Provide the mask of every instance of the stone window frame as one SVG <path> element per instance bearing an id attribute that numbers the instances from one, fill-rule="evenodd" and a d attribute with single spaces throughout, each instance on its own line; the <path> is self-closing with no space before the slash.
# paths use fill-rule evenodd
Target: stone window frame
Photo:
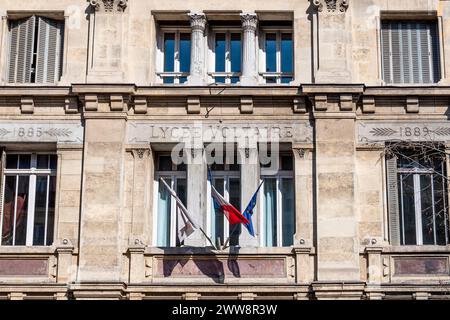
<path id="1" fill-rule="evenodd" d="M 242 76 L 243 60 L 243 31 L 242 26 L 231 26 L 227 27 L 221 26 L 212 26 L 208 31 L 208 56 L 207 60 L 208 66 L 207 71 L 210 83 L 216 83 L 215 78 L 218 77 L 225 77 L 225 83 L 220 83 L 218 84 L 235 85 L 240 85 L 240 77 Z M 231 54 L 230 44 L 231 40 L 231 33 L 239 33 L 241 36 L 241 72 L 231 72 L 231 57 L 227 58 L 227 54 L 229 57 Z M 225 66 L 225 72 L 216 72 L 215 67 L 215 42 L 217 33 L 226 33 Z M 231 77 L 238 77 L 239 81 L 236 83 L 231 83 Z"/>
<path id="2" fill-rule="evenodd" d="M 378 76 L 378 80 L 381 86 L 399 86 L 397 87 L 432 86 L 439 85 L 445 79 L 446 71 L 445 64 L 444 35 L 443 17 L 434 10 L 429 11 L 417 10 L 412 11 L 396 10 L 381 10 L 379 15 L 376 19 L 377 49 Z M 383 78 L 382 33 L 382 29 L 381 27 L 383 20 L 391 20 L 395 21 L 402 20 L 410 20 L 414 21 L 421 20 L 425 20 L 436 21 L 439 49 L 440 71 L 441 79 L 437 83 L 427 84 L 409 84 L 411 83 L 403 84 L 399 83 L 391 84 L 386 83 Z"/>
<path id="3" fill-rule="evenodd" d="M 0 243 L 0 248 L 15 248 L 38 247 L 43 247 L 47 248 L 53 246 L 57 238 L 58 220 L 58 208 L 60 173 L 60 154 L 55 150 L 51 150 L 47 148 L 41 149 L 22 151 L 17 150 L 17 148 L 2 148 L 1 167 L 0 186 L 1 190 L 0 195 L 0 240 L 2 234 L 3 226 L 3 209 L 4 201 L 5 179 L 5 175 L 23 175 L 31 177 L 36 177 L 40 175 L 52 176 L 56 178 L 55 185 L 55 198 L 53 222 L 53 240 L 51 244 L 37 245 L 33 245 L 33 243 L 35 208 L 28 204 L 27 215 L 26 245 L 2 245 L 1 240 Z M 6 157 L 8 154 L 19 155 L 24 154 L 31 155 L 30 169 L 6 169 Z M 56 156 L 56 169 L 36 169 L 36 155 L 52 155 Z M 36 180 L 32 185 L 29 181 L 29 195 L 36 195 Z M 47 241 L 45 236 L 44 243 Z M 33 200 L 34 196 L 30 196 Z"/>
<path id="4" fill-rule="evenodd" d="M 191 72 L 180 72 L 179 69 L 180 64 L 179 62 L 179 58 L 175 57 L 174 66 L 175 72 L 164 72 L 164 35 L 167 33 L 175 33 L 175 56 L 180 45 L 179 44 L 180 37 L 178 36 L 182 33 L 188 33 L 191 35 L 192 31 L 190 26 L 181 26 L 157 26 L 156 39 L 156 79 L 156 83 L 166 85 L 184 85 L 188 84 L 188 80 L 184 83 L 180 83 L 179 80 L 182 77 L 189 77 Z M 164 84 L 164 77 L 174 77 L 174 83 L 170 84 Z M 192 60 L 192 56 L 190 59 Z M 192 41 L 191 44 L 192 47 Z"/>
<path id="5" fill-rule="evenodd" d="M 0 34 L 0 85 L 9 86 L 61 86 L 65 84 L 63 79 L 67 73 L 67 66 L 68 58 L 67 60 L 68 49 L 69 13 L 65 10 L 11 10 L 1 15 Z M 9 29 L 8 24 L 10 20 L 15 20 L 31 16 L 33 15 L 40 16 L 52 19 L 64 21 L 64 32 L 62 36 L 63 45 L 61 75 L 58 81 L 54 83 L 8 83 L 8 77 L 9 51 L 10 42 L 9 44 Z"/>
<path id="6" fill-rule="evenodd" d="M 260 27 L 257 33 L 258 49 L 258 64 L 260 83 L 267 85 L 266 78 L 271 77 L 276 77 L 276 82 L 270 85 L 289 85 L 295 82 L 295 66 L 296 62 L 295 55 L 295 38 L 294 27 L 288 26 L 264 26 Z M 293 59 L 292 63 L 293 67 L 293 73 L 281 73 L 281 34 L 290 33 L 292 37 L 292 55 Z M 277 38 L 277 62 L 276 60 L 277 68 L 277 72 L 271 73 L 266 72 L 266 61 L 265 38 L 266 33 L 275 33 Z M 292 77 L 291 83 L 283 84 L 281 82 L 281 77 Z"/>

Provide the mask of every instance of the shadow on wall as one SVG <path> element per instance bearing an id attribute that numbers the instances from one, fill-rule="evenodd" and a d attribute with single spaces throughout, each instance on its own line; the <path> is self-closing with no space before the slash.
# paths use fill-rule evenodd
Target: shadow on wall
<path id="1" fill-rule="evenodd" d="M 196 276 L 203 275 L 212 279 L 216 283 L 224 283 L 225 277 L 227 275 L 239 278 L 241 277 L 239 263 L 238 264 L 239 248 L 235 247 L 230 248 L 230 252 L 226 261 L 226 268 L 224 267 L 225 259 L 218 259 L 215 252 L 209 248 L 204 248 L 204 254 L 194 253 L 194 248 L 184 246 L 185 252 L 181 258 L 176 257 L 170 258 L 170 251 L 166 248 L 162 248 L 165 252 L 165 257 L 163 261 L 163 273 L 164 277 L 170 277 L 174 275 L 189 276 Z"/>

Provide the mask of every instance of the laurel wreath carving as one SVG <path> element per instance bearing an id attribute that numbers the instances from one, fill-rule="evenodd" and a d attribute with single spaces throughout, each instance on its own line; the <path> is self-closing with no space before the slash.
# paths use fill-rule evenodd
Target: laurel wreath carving
<path id="1" fill-rule="evenodd" d="M 391 136 L 399 132 L 391 128 L 375 128 L 370 131 L 370 133 L 374 136 Z"/>
<path id="2" fill-rule="evenodd" d="M 53 128 L 43 132 L 46 134 L 52 137 L 69 137 L 72 133 L 72 131 L 68 129 L 64 128 Z"/>
<path id="3" fill-rule="evenodd" d="M 0 130 L 0 137 L 2 137 L 12 132 L 6 129 L 2 128 Z"/>

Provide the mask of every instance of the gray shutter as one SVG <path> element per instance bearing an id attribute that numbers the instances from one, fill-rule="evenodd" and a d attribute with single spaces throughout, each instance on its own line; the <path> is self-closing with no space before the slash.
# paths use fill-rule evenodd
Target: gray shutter
<path id="1" fill-rule="evenodd" d="M 388 209 L 389 225 L 390 239 L 391 245 L 400 245 L 400 226 L 399 211 L 398 188 L 397 161 L 397 157 L 391 157 L 386 159 L 387 184 L 388 202 Z"/>
<path id="2" fill-rule="evenodd" d="M 393 21 L 382 23 L 382 38 L 383 76 L 386 83 L 434 83 L 440 80 L 439 44 L 436 23 L 433 22 Z"/>
<path id="3" fill-rule="evenodd" d="M 9 72 L 8 81 L 11 83 L 30 83 L 31 79 L 33 56 L 34 43 L 35 25 L 35 16 L 32 16 L 26 19 L 18 21 L 12 21 L 10 25 L 10 47 Z"/>
<path id="4" fill-rule="evenodd" d="M 41 17 L 40 17 L 38 19 L 38 34 L 37 57 L 36 66 L 37 70 L 36 75 L 36 83 L 54 83 L 58 81 L 61 75 L 62 65 L 63 38 L 64 30 L 64 22 Z"/>
<path id="5" fill-rule="evenodd" d="M 0 218 L 3 219 L 3 200 L 4 196 L 3 192 L 4 188 L 3 189 L 4 177 L 4 171 L 6 160 L 6 155 L 5 150 L 4 148 L 0 148 Z M 2 230 L 0 230 L 0 244 L 1 246 L 2 234 Z M 0 224 L 1 226 L 1 222 L 0 220 Z"/>

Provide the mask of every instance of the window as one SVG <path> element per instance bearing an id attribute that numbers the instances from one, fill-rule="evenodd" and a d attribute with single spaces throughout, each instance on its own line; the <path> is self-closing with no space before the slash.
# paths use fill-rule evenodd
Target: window
<path id="1" fill-rule="evenodd" d="M 216 83 L 235 84 L 239 82 L 239 78 L 241 74 L 242 56 L 242 44 L 240 31 L 218 31 L 214 33 L 214 72 L 210 73 Z"/>
<path id="2" fill-rule="evenodd" d="M 170 187 L 175 191 L 182 202 L 186 207 L 187 199 L 186 168 L 184 164 L 177 165 L 172 162 L 171 154 L 162 154 L 157 156 L 157 162 L 156 166 L 157 170 L 155 175 L 156 207 L 156 231 L 156 245 L 160 247 L 173 247 L 182 245 L 177 238 L 177 220 L 176 203 L 172 198 L 170 193 L 160 180 L 162 177 Z"/>
<path id="3" fill-rule="evenodd" d="M 55 210 L 56 176 L 57 156 L 46 154 L 36 154 L 7 154 L 2 186 L 3 189 L 1 229 L 1 245 L 10 246 L 18 246 L 22 245 L 31 246 L 44 246 L 52 245 L 53 241 L 54 218 Z"/>
<path id="4" fill-rule="evenodd" d="M 447 189 L 446 182 L 445 157 L 439 156 L 439 152 L 414 149 L 405 149 L 399 151 L 396 156 L 387 160 L 389 190 L 391 239 L 393 244 L 410 245 L 446 245 L 448 241 Z"/>
<path id="5" fill-rule="evenodd" d="M 162 36 L 162 52 L 163 54 L 162 71 L 158 73 L 164 84 L 181 84 L 186 82 L 190 71 L 191 51 L 191 36 L 190 31 L 177 30 L 175 31 L 163 31 Z"/>
<path id="6" fill-rule="evenodd" d="M 211 166 L 211 177 L 216 189 L 224 198 L 228 202 L 233 205 L 236 209 L 241 210 L 241 192 L 240 169 L 237 159 L 236 153 L 231 159 L 233 163 L 228 163 L 228 158 L 224 157 L 226 161 L 216 161 L 222 163 L 213 163 Z M 239 236 L 242 230 L 241 224 L 234 225 L 230 225 L 227 219 L 221 211 L 215 209 L 211 199 L 211 210 L 212 214 L 211 223 L 211 239 L 216 242 L 217 247 L 218 246 L 224 245 L 228 237 L 230 238 L 229 243 L 230 246 L 235 246 L 239 245 Z M 208 184 L 208 188 L 210 188 L 209 183 Z"/>
<path id="7" fill-rule="evenodd" d="M 439 44 L 437 26 L 436 22 L 398 21 L 384 21 L 381 28 L 382 50 L 383 80 L 388 84 L 426 84 L 437 83 L 440 79 L 440 71 Z"/>
<path id="8" fill-rule="evenodd" d="M 275 174 L 270 174 L 264 169 L 270 167 L 270 164 L 261 166 L 261 179 L 264 181 L 261 200 L 262 204 L 262 215 L 261 245 L 267 247 L 283 247 L 293 245 L 293 239 L 295 231 L 295 205 L 293 169 L 293 159 L 292 155 L 286 154 L 280 154 L 279 161 L 279 171 Z"/>
<path id="9" fill-rule="evenodd" d="M 293 47 L 293 39 L 292 32 L 288 31 L 267 31 L 263 33 L 263 57 L 264 72 L 261 73 L 267 84 L 289 84 L 293 79 L 294 72 Z"/>
<path id="10" fill-rule="evenodd" d="M 62 67 L 64 22 L 43 17 L 36 16 L 32 16 L 25 19 L 9 21 L 9 41 L 10 45 L 9 56 L 9 68 L 8 81 L 11 83 L 30 83 L 49 84 L 56 83 L 61 78 Z"/>

